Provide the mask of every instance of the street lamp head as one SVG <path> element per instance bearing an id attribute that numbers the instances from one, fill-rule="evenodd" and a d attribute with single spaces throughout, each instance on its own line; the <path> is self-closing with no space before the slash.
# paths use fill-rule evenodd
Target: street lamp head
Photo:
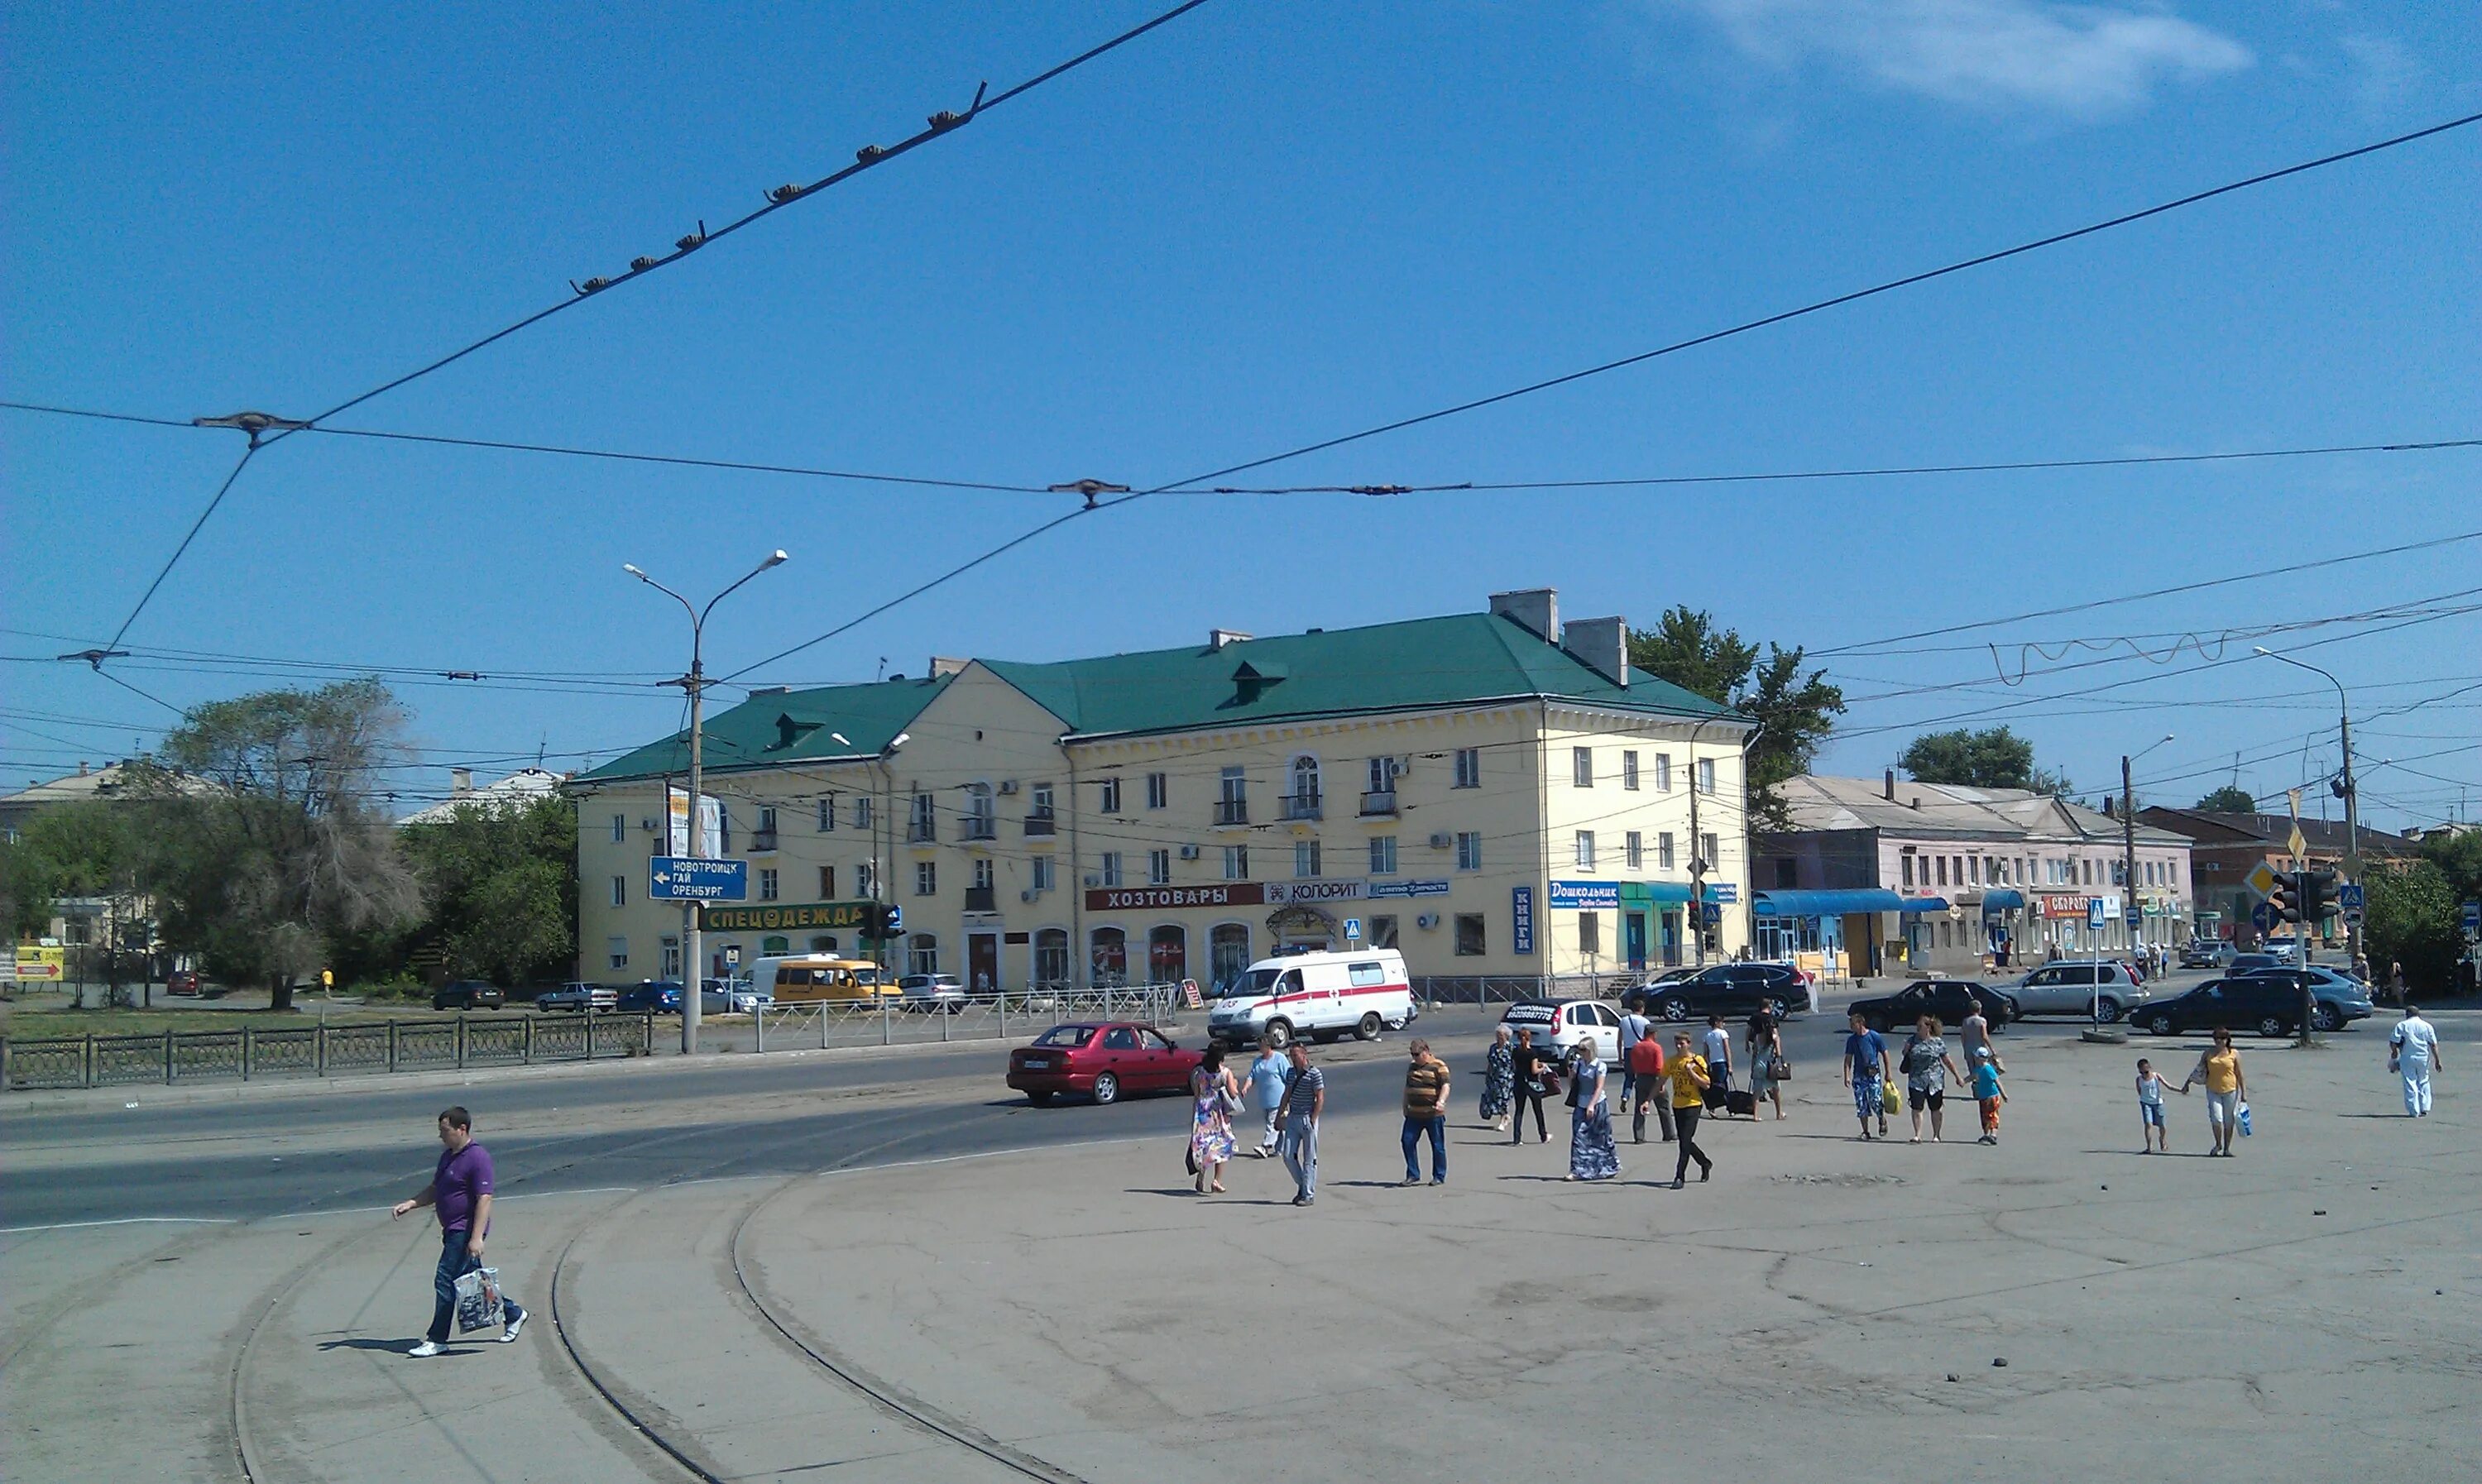
<path id="1" fill-rule="evenodd" d="M 624 563 L 622 566 L 624 572 L 641 580 L 648 580 L 647 574 L 634 564 Z"/>
<path id="2" fill-rule="evenodd" d="M 774 551 L 761 565 L 761 570 L 771 569 L 788 560 L 790 555 L 784 550 L 779 548 Z"/>
<path id="3" fill-rule="evenodd" d="M 910 739 L 910 732 L 899 732 L 888 742 L 888 750 L 892 752 L 906 744 Z"/>
<path id="4" fill-rule="evenodd" d="M 850 739 L 840 732 L 831 731 L 831 738 L 840 745 L 851 747 Z"/>
<path id="5" fill-rule="evenodd" d="M 2273 657 L 2272 651 L 2262 647 L 2258 647 L 2253 646 L 2253 653 L 2260 656 Z"/>

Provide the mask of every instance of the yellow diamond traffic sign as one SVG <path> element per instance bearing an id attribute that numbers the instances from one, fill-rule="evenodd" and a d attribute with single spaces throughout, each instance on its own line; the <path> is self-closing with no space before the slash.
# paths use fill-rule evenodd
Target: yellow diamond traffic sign
<path id="1" fill-rule="evenodd" d="M 2296 821 L 2291 831 L 2287 841 L 2289 853 L 2298 861 L 2304 860 L 2306 856 L 2306 840 Z"/>
<path id="2" fill-rule="evenodd" d="M 2261 898 L 2271 896 L 2277 884 L 2278 875 L 2265 861 L 2261 860 L 2255 864 L 2245 878 L 2245 886 Z"/>

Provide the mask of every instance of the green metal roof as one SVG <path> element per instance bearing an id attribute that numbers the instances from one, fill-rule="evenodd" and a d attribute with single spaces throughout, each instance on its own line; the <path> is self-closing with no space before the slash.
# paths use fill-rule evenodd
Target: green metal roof
<path id="1" fill-rule="evenodd" d="M 949 684 L 950 676 L 757 695 L 704 721 L 703 767 L 713 774 L 878 755 Z M 580 776 L 578 782 L 595 782 L 687 775 L 688 732 L 684 729 L 668 738 L 634 751 Z"/>
<path id="2" fill-rule="evenodd" d="M 1045 664 L 986 660 L 986 666 L 1059 717 L 1078 735 L 1150 733 L 1239 724 L 1419 709 L 1515 699 L 1557 699 L 1664 715 L 1703 717 L 1726 708 L 1639 670 L 1624 688 L 1511 620 L 1489 614 L 1466 614 L 1227 643 L 1220 650 L 1202 646 Z"/>

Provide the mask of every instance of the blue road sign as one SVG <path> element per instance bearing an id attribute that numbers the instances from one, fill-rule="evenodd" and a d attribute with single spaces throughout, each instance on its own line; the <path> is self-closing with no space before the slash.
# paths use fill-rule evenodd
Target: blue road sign
<path id="1" fill-rule="evenodd" d="M 2100 897 L 2088 899 L 2088 925 L 2091 930 L 2099 931 L 2103 927 L 2106 920 L 2106 904 Z"/>
<path id="2" fill-rule="evenodd" d="M 659 856 L 650 860 L 650 897 L 659 900 L 714 901 L 745 901 L 748 896 L 748 862 L 741 860 L 718 860 Z"/>
<path id="3" fill-rule="evenodd" d="M 1361 920 L 1358 917 L 1346 917 L 1343 922 L 1343 935 L 1347 941 L 1359 941 L 1361 937 Z"/>
<path id="4" fill-rule="evenodd" d="M 2337 903 L 2340 908 L 2347 911 L 2360 911 L 2365 906 L 2363 888 L 2358 883 L 2345 883 L 2338 888 Z"/>
<path id="5" fill-rule="evenodd" d="M 2277 920 L 2277 915 L 2269 903 L 2262 901 L 2253 905 L 2250 915 L 2252 924 L 2261 934 L 2272 932 Z"/>
<path id="6" fill-rule="evenodd" d="M 2467 932 L 2482 932 L 2482 901 L 2469 900 L 2462 904 L 2462 925 Z"/>

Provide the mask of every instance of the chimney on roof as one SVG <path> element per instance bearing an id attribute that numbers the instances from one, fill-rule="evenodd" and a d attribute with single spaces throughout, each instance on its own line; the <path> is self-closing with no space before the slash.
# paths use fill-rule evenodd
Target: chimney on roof
<path id="1" fill-rule="evenodd" d="M 1490 613 L 1508 618 L 1550 643 L 1558 644 L 1560 637 L 1556 589 L 1544 588 L 1492 594 L 1490 598 Z"/>
<path id="2" fill-rule="evenodd" d="M 1246 632 L 1216 627 L 1211 627 L 1209 642 L 1211 651 L 1218 651 L 1229 645 L 1251 641 L 1254 636 Z"/>
<path id="3" fill-rule="evenodd" d="M 80 759 L 77 768 L 77 776 L 81 778 L 88 776 L 90 771 L 88 760 Z"/>
<path id="4" fill-rule="evenodd" d="M 1893 768 L 1889 768 L 1885 771 L 1884 795 L 1888 801 L 1891 802 L 1895 799 L 1894 788 L 1895 780 Z"/>
<path id="5" fill-rule="evenodd" d="M 1570 622 L 1562 630 L 1560 642 L 1568 652 L 1615 684 L 1624 687 L 1628 684 L 1627 633 L 1624 618 L 1613 617 Z"/>
<path id="6" fill-rule="evenodd" d="M 929 676 L 934 679 L 946 676 L 954 675 L 962 672 L 970 661 L 964 659 L 933 655 L 930 661 Z"/>
<path id="7" fill-rule="evenodd" d="M 2116 799 L 2106 794 L 2102 802 L 2102 813 L 2107 817 L 2115 817 Z"/>
<path id="8" fill-rule="evenodd" d="M 451 768 L 451 798 L 462 798 L 473 794 L 472 773 L 471 768 L 462 767 Z"/>

